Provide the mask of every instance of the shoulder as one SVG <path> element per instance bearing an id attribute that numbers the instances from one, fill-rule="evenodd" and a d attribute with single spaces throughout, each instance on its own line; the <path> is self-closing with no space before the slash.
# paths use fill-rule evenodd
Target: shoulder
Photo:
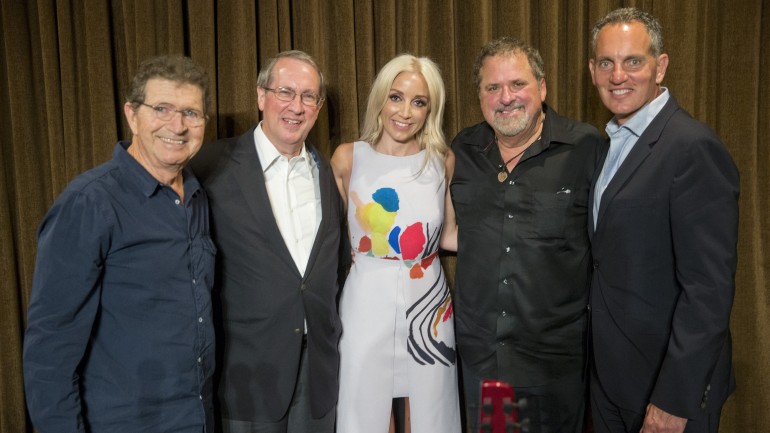
<path id="1" fill-rule="evenodd" d="M 449 148 L 446 155 L 444 160 L 445 168 L 446 175 L 449 180 L 451 180 L 454 171 L 455 163 L 455 156 L 453 151 Z"/>
<path id="2" fill-rule="evenodd" d="M 213 173 L 226 161 L 228 160 L 239 143 L 243 144 L 242 137 L 232 137 L 217 140 L 212 142 L 205 143 L 194 157 L 190 160 L 189 165 L 192 170 L 199 181 L 203 182 Z"/>
<path id="3" fill-rule="evenodd" d="M 598 129 L 592 125 L 570 118 L 561 115 L 549 107 L 547 111 L 545 122 L 550 129 L 553 137 L 558 140 L 574 144 L 597 144 L 603 142 L 605 139 Z"/>
<path id="4" fill-rule="evenodd" d="M 351 142 L 349 143 L 343 143 L 337 146 L 331 158 L 331 164 L 334 171 L 343 170 L 349 171 L 353 161 L 354 147 L 355 143 Z"/>
<path id="5" fill-rule="evenodd" d="M 682 164 L 686 166 L 696 160 L 710 160 L 712 163 L 734 165 L 733 159 L 725 145 L 715 131 L 707 124 L 693 117 L 683 109 L 679 109 L 672 115 L 670 120 L 663 129 L 660 139 L 662 143 L 667 143 L 666 148 L 673 152 L 677 152 L 683 155 Z"/>
<path id="6" fill-rule="evenodd" d="M 452 141 L 451 147 L 455 152 L 459 152 L 471 146 L 484 146 L 494 138 L 494 133 L 491 127 L 484 121 L 483 121 L 472 126 L 464 128 L 456 135 Z"/>

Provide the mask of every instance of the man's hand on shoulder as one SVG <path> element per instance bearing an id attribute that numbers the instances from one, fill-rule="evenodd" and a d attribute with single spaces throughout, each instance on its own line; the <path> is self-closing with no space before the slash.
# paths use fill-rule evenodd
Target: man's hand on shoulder
<path id="1" fill-rule="evenodd" d="M 666 412 L 651 403 L 647 407 L 646 413 L 640 433 L 682 433 L 684 430 L 687 422 L 687 418 L 681 418 Z"/>

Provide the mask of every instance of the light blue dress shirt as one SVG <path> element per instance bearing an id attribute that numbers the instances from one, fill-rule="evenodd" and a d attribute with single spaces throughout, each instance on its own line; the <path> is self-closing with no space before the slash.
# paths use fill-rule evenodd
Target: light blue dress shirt
<path id="1" fill-rule="evenodd" d="M 661 92 L 654 100 L 641 109 L 623 125 L 619 125 L 614 117 L 606 126 L 605 130 L 610 138 L 610 147 L 601 172 L 596 184 L 594 192 L 593 212 L 594 228 L 598 222 L 598 213 L 603 193 L 623 162 L 631 151 L 641 135 L 669 100 L 670 95 L 666 87 L 662 87 Z"/>

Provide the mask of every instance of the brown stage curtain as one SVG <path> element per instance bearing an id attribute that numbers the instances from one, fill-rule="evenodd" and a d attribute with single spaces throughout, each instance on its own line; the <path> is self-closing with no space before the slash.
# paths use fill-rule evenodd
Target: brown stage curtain
<path id="1" fill-rule="evenodd" d="M 241 134 L 258 120 L 255 84 L 259 65 L 281 49 L 303 49 L 319 59 L 329 83 L 329 97 L 310 138 L 329 156 L 338 143 L 356 139 L 369 87 L 377 70 L 394 55 L 404 52 L 430 56 L 442 67 L 448 95 L 444 132 L 449 140 L 462 128 L 482 120 L 471 78 L 472 62 L 482 43 L 505 34 L 521 38 L 539 47 L 545 61 L 549 103 L 561 113 L 602 127 L 610 116 L 602 105 L 588 75 L 589 31 L 595 20 L 616 7 L 637 6 L 656 14 L 663 24 L 671 63 L 664 83 L 687 110 L 716 129 L 740 166 L 742 189 L 737 291 L 732 318 L 737 389 L 724 408 L 721 431 L 736 433 L 770 431 L 770 299 L 768 292 L 770 217 L 770 155 L 759 139 L 770 137 L 770 1 L 766 0 L 628 0 L 251 0 L 0 0 L 0 392 L 0 432 L 16 433 L 33 430 L 25 414 L 21 361 L 21 346 L 36 251 L 35 230 L 49 205 L 75 175 L 108 159 L 115 141 L 131 137 L 121 110 L 126 86 L 141 60 L 160 53 L 185 53 L 205 66 L 212 77 L 214 102 L 206 140 Z M 451 275 L 452 258 L 444 261 Z"/>

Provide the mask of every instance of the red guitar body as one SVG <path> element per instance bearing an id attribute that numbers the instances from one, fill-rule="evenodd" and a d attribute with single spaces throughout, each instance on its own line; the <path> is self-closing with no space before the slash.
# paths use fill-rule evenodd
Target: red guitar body
<path id="1" fill-rule="evenodd" d="M 479 417 L 479 433 L 526 433 L 528 430 L 528 424 L 527 419 L 519 423 L 518 409 L 523 408 L 526 404 L 526 400 L 516 401 L 513 387 L 504 382 L 495 380 L 484 380 L 481 384 L 481 394 Z"/>

